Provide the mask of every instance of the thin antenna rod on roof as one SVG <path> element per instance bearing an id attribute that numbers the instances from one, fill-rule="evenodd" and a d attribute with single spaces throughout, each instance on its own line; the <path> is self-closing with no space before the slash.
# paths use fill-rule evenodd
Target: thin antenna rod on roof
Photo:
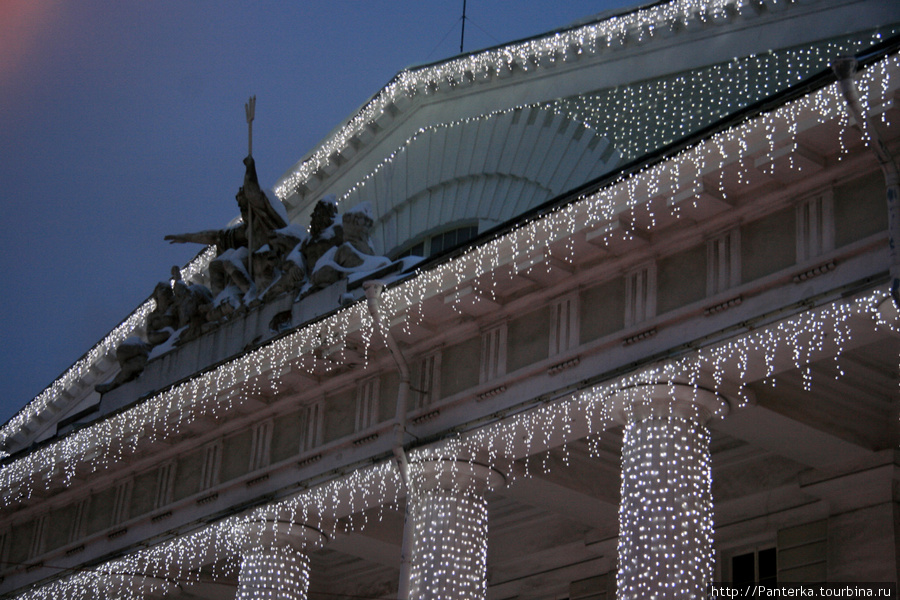
<path id="1" fill-rule="evenodd" d="M 460 49 L 460 53 L 463 53 L 463 48 L 465 31 L 466 13 L 466 0 L 463 0 L 462 24 L 461 36 Z"/>

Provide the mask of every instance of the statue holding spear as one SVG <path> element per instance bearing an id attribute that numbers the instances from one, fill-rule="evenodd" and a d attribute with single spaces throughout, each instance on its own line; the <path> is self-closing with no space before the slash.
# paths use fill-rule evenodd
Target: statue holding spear
<path id="1" fill-rule="evenodd" d="M 264 191 L 260 187 L 252 153 L 252 125 L 255 115 L 255 95 L 245 105 L 245 113 L 248 126 L 248 155 L 243 161 L 246 168 L 243 183 L 235 197 L 241 213 L 242 223 L 235 227 L 222 230 L 208 230 L 192 233 L 168 235 L 164 238 L 172 243 L 198 243 L 216 246 L 219 256 L 228 250 L 247 248 L 246 268 L 250 276 L 247 281 L 242 281 L 241 273 L 236 273 L 231 277 L 244 292 L 248 291 L 249 285 L 253 282 L 252 273 L 253 253 L 268 243 L 274 231 L 286 227 L 287 223 L 270 202 Z M 229 267 L 226 271 L 230 274 L 234 270 Z M 211 264 L 211 271 L 217 270 Z M 221 290 L 213 289 L 214 294 Z"/>

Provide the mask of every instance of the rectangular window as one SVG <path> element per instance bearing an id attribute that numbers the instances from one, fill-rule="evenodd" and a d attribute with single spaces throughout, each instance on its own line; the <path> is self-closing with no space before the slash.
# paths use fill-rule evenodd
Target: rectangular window
<path id="1" fill-rule="evenodd" d="M 833 250 L 834 244 L 833 194 L 829 191 L 804 200 L 797 205 L 797 234 L 796 238 L 797 248 L 797 263 L 814 258 Z"/>
<path id="2" fill-rule="evenodd" d="M 172 502 L 176 471 L 176 465 L 175 461 L 168 461 L 160 466 L 157 473 L 157 479 L 156 496 L 153 508 L 157 509 L 167 505 Z"/>
<path id="3" fill-rule="evenodd" d="M 254 426 L 252 430 L 252 437 L 249 470 L 252 471 L 266 467 L 270 463 L 273 422 L 269 419 Z"/>
<path id="4" fill-rule="evenodd" d="M 626 274 L 626 291 L 625 326 L 629 327 L 638 324 L 655 316 L 656 312 L 656 266 L 654 262 L 637 268 Z"/>
<path id="5" fill-rule="evenodd" d="M 578 295 L 573 295 L 551 303 L 551 309 L 549 343 L 549 356 L 560 354 L 578 345 L 579 329 Z"/>
<path id="6" fill-rule="evenodd" d="M 425 257 L 425 245 L 423 241 L 402 252 L 397 255 L 397 259 L 402 258 L 409 256 L 414 256 Z"/>
<path id="7" fill-rule="evenodd" d="M 6 571 L 8 569 L 15 566 L 8 563 L 9 559 L 10 535 L 8 531 L 0 533 L 0 572 Z"/>
<path id="8" fill-rule="evenodd" d="M 379 422 L 379 416 L 378 412 L 379 402 L 380 380 L 374 377 L 365 380 L 358 385 L 357 393 L 355 431 L 361 431 L 370 428 Z"/>
<path id="9" fill-rule="evenodd" d="M 707 295 L 711 296 L 727 290 L 740 284 L 741 279 L 740 266 L 740 229 L 734 229 L 707 242 Z"/>
<path id="10" fill-rule="evenodd" d="M 301 453 L 312 449 L 319 445 L 322 438 L 322 413 L 321 402 L 317 402 L 301 407 L 299 418 L 300 438 L 300 445 L 299 449 Z"/>
<path id="11" fill-rule="evenodd" d="M 76 503 L 74 512 L 72 525 L 68 537 L 68 543 L 72 543 L 80 539 L 85 535 L 89 501 L 89 498 L 84 498 Z"/>
<path id="12" fill-rule="evenodd" d="M 478 226 L 467 226 L 455 229 L 433 236 L 430 240 L 429 256 L 432 257 L 463 243 L 477 236 Z"/>
<path id="13" fill-rule="evenodd" d="M 44 533 L 47 519 L 47 515 L 42 515 L 33 522 L 33 534 L 31 542 L 30 553 L 31 557 L 37 556 L 43 552 Z"/>
<path id="14" fill-rule="evenodd" d="M 777 583 L 776 548 L 754 550 L 754 551 L 733 556 L 731 560 L 731 571 L 732 581 L 735 585 L 754 584 L 768 584 Z"/>
<path id="15" fill-rule="evenodd" d="M 129 509 L 131 502 L 131 498 L 133 487 L 133 481 L 129 479 L 118 484 L 115 489 L 115 494 L 113 503 L 112 518 L 112 524 L 117 525 L 127 520 L 129 516 Z"/>
<path id="16" fill-rule="evenodd" d="M 219 482 L 221 468 L 222 448 L 221 442 L 216 442 L 205 446 L 203 454 L 203 463 L 201 471 L 200 484 L 200 490 L 206 490 L 218 484 Z"/>
<path id="17" fill-rule="evenodd" d="M 506 370 L 507 330 L 507 326 L 505 323 L 482 333 L 482 343 L 480 380 L 482 383 L 490 381 L 505 374 Z"/>
<path id="18" fill-rule="evenodd" d="M 440 373 L 441 355 L 440 350 L 429 354 L 422 358 L 419 364 L 419 371 L 415 387 L 416 399 L 415 404 L 415 408 L 421 408 L 429 405 L 435 402 L 440 396 Z"/>

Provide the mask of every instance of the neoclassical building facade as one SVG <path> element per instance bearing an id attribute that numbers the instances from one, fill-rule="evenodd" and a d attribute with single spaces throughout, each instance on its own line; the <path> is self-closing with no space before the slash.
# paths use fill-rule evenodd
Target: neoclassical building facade
<path id="1" fill-rule="evenodd" d="M 212 244 L 0 429 L 0 594 L 9 598 L 570 599 L 702 598 L 711 582 L 894 582 L 900 577 L 899 465 L 900 375 L 898 154 L 900 150 L 900 5 L 876 0 L 667 0 L 501 46 L 403 71 L 276 181 L 270 213 L 261 213 L 250 160 L 242 189 L 242 225 L 217 232 Z M 264 245 L 253 220 L 278 210 Z M 286 239 L 296 248 L 266 255 Z"/>

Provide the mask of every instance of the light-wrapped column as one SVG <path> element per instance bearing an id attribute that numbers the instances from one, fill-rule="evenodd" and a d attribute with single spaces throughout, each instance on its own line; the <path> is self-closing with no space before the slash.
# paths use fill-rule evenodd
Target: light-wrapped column
<path id="1" fill-rule="evenodd" d="M 713 414 L 724 414 L 728 406 L 721 397 L 713 393 L 682 385 L 650 385 L 630 390 L 619 398 L 620 414 L 626 423 L 622 452 L 622 471 L 617 584 L 619 600 L 705 599 L 706 587 L 712 580 L 713 558 L 713 534 L 710 451 L 709 446 L 710 434 L 705 424 Z"/>
<path id="2" fill-rule="evenodd" d="M 238 590 L 236 600 L 260 600 L 264 599 L 291 600 L 306 600 L 309 586 L 309 559 L 306 554 L 300 553 L 289 547 L 274 546 L 250 550 L 243 554 L 240 569 Z"/>
<path id="3" fill-rule="evenodd" d="M 306 600 L 309 586 L 309 559 L 306 553 L 308 549 L 320 547 L 326 539 L 318 530 L 304 525 L 281 521 L 266 521 L 246 524 L 240 532 L 243 537 L 243 547 L 236 600 Z"/>
<path id="4" fill-rule="evenodd" d="M 409 590 L 409 600 L 482 600 L 486 597 L 487 581 L 487 502 L 483 495 L 485 490 L 503 481 L 502 475 L 486 466 L 456 461 L 431 461 L 411 465 L 411 492 L 408 498 L 410 520 L 407 525 L 413 528 Z"/>

